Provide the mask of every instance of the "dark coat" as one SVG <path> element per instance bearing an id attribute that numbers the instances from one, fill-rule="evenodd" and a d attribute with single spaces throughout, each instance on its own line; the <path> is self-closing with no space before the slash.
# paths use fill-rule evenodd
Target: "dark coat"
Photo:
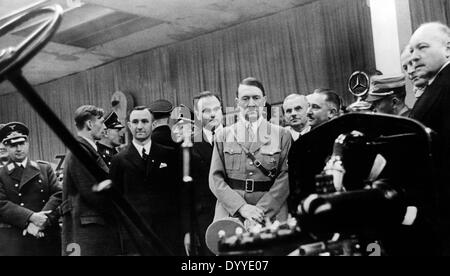
<path id="1" fill-rule="evenodd" d="M 153 142 L 165 146 L 175 149 L 177 149 L 181 146 L 173 140 L 171 128 L 167 125 L 163 125 L 158 127 L 153 130 L 151 138 Z"/>
<path id="2" fill-rule="evenodd" d="M 97 183 L 94 177 L 90 175 L 81 162 L 74 157 L 72 153 L 68 153 L 66 160 L 64 171 L 63 192 L 63 226 L 62 243 L 63 255 L 71 255 L 73 246 L 80 248 L 80 252 L 75 252 L 75 254 L 85 256 L 120 255 L 121 251 L 119 229 L 118 223 L 115 215 L 116 213 L 109 199 L 104 195 L 92 192 L 92 187 Z M 99 167 L 103 169 L 106 180 L 108 177 L 109 170 L 101 157 L 89 143 L 81 137 L 76 137 L 81 146 L 97 163 Z"/>
<path id="3" fill-rule="evenodd" d="M 104 161 L 107 166 L 110 167 L 111 165 L 111 161 L 113 156 L 117 154 L 118 152 L 115 148 L 111 147 L 108 146 L 101 143 L 97 143 L 98 150 L 97 148 L 97 150 L 100 155 Z"/>
<path id="4" fill-rule="evenodd" d="M 206 247 L 205 236 L 208 227 L 213 221 L 215 212 L 216 198 L 209 188 L 209 173 L 213 151 L 213 147 L 204 136 L 203 131 L 199 131 L 194 137 L 194 142 L 192 150 L 191 174 L 194 180 L 193 193 L 194 211 L 196 221 L 193 222 L 196 228 L 195 231 L 198 236 L 199 245 L 198 252 L 199 255 L 212 255 L 207 246 Z"/>
<path id="5" fill-rule="evenodd" d="M 131 203 L 148 225 L 169 249 L 176 255 L 183 255 L 183 233 L 181 215 L 181 211 L 180 172 L 177 152 L 173 149 L 157 144 L 153 140 L 147 163 L 143 160 L 132 143 L 113 157 L 110 176 L 116 188 L 120 190 L 128 201 Z M 132 242 L 128 234 L 123 231 L 121 232 L 125 238 L 124 245 L 125 249 L 124 253 L 128 255 L 138 253 Z M 161 254 L 160 252 L 154 252 L 155 256 Z"/>
<path id="6" fill-rule="evenodd" d="M 56 256 L 60 255 L 60 248 L 61 244 L 58 217 L 57 207 L 61 204 L 61 199 L 62 195 L 61 188 L 51 167 L 48 163 L 28 161 L 26 168 L 22 171 L 16 167 L 15 163 L 10 162 L 0 170 L 0 256 L 10 255 L 15 256 Z M 48 215 L 50 220 L 50 226 L 44 231 L 46 238 L 38 239 L 30 235 L 23 237 L 22 232 L 26 229 L 32 214 L 41 211 L 55 211 Z"/>
<path id="7" fill-rule="evenodd" d="M 411 112 L 410 117 L 419 121 L 436 132 L 437 136 L 434 145 L 433 153 L 434 157 L 437 178 L 429 183 L 430 189 L 434 189 L 434 205 L 437 210 L 438 220 L 436 228 L 439 232 L 440 241 L 437 242 L 442 245 L 442 254 L 450 255 L 450 159 L 450 65 L 447 65 L 437 76 L 433 83 L 427 87 L 423 94 L 416 103 Z"/>

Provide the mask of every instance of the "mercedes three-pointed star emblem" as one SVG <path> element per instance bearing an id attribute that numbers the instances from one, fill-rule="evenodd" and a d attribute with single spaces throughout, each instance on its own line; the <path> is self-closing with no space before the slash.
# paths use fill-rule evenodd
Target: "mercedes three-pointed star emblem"
<path id="1" fill-rule="evenodd" d="M 350 77 L 348 81 L 348 88 L 350 92 L 354 95 L 358 97 L 361 97 L 368 93 L 369 89 L 369 77 L 365 72 L 359 71 L 355 71 Z"/>

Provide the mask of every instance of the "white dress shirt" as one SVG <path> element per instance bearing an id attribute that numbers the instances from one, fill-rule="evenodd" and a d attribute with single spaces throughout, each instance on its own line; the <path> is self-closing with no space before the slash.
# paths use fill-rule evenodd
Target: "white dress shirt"
<path id="1" fill-rule="evenodd" d="M 17 167 L 18 166 L 23 166 L 21 167 L 26 168 L 28 160 L 28 158 L 25 158 L 25 160 L 21 162 L 16 162 Z"/>
<path id="2" fill-rule="evenodd" d="M 147 155 L 149 155 L 151 147 L 151 140 L 145 145 L 144 146 L 140 145 L 134 140 L 132 142 L 134 146 L 137 150 L 142 159 L 143 155 L 142 152 L 145 147 L 145 151 Z"/>
<path id="3" fill-rule="evenodd" d="M 290 132 L 292 137 L 294 141 L 296 141 L 300 138 L 299 137 L 307 133 L 311 130 L 311 126 L 307 125 L 309 126 L 304 127 L 302 131 L 300 132 L 299 132 L 295 130 L 290 126 L 287 126 L 286 129 Z"/>

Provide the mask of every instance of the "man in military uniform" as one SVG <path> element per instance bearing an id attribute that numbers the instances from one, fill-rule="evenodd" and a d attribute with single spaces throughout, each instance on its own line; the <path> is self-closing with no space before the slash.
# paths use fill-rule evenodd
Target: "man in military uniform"
<path id="1" fill-rule="evenodd" d="M 6 125 L 0 130 L 0 139 L 7 149 L 10 159 L 6 166 L 0 169 L 0 256 L 42 256 L 49 255 L 53 256 L 60 255 L 61 242 L 58 222 L 59 214 L 56 210 L 61 203 L 62 192 L 50 164 L 41 161 L 35 162 L 28 159 L 29 146 L 28 137 L 29 131 L 27 127 L 21 123 L 14 122 Z"/>
<path id="2" fill-rule="evenodd" d="M 266 100 L 265 90 L 261 82 L 253 78 L 247 78 L 242 81 L 238 88 L 236 101 L 239 112 L 239 118 L 236 123 L 223 129 L 216 134 L 216 141 L 212 157 L 209 179 L 210 188 L 217 199 L 214 221 L 231 216 L 238 217 L 243 221 L 263 223 L 265 219 L 284 221 L 288 216 L 286 200 L 289 193 L 287 158 L 292 139 L 290 133 L 282 127 L 271 124 L 262 116 Z"/>
<path id="3" fill-rule="evenodd" d="M 9 155 L 6 148 L 4 144 L 0 142 L 0 170 L 3 167 L 8 163 L 9 159 Z M 0 124 L 0 132 L 4 125 L 5 124 Z"/>
<path id="4" fill-rule="evenodd" d="M 372 107 L 375 112 L 401 116 L 408 117 L 410 113 L 410 109 L 405 103 L 406 94 L 405 77 L 403 74 L 395 76 L 390 76 L 380 75 L 371 77 L 370 85 L 369 94 L 365 101 L 371 103 L 372 103 Z"/>
<path id="5" fill-rule="evenodd" d="M 152 133 L 151 140 L 159 144 L 175 149 L 179 149 L 179 145 L 172 136 L 172 131 L 169 122 L 172 112 L 174 108 L 171 102 L 163 99 L 152 102 L 149 106 L 149 109 L 153 116 Z"/>
<path id="6" fill-rule="evenodd" d="M 112 166 L 111 165 L 111 160 L 114 155 L 118 153 L 117 148 L 121 146 L 124 142 L 124 135 L 123 131 L 124 127 L 120 122 L 116 113 L 112 111 L 106 118 L 104 122 L 106 129 L 103 137 L 97 144 L 97 149 L 100 155 L 105 162 L 108 167 Z"/>

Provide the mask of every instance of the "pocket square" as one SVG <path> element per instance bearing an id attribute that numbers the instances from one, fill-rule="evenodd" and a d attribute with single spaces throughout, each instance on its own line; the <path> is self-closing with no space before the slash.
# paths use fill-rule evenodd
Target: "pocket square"
<path id="1" fill-rule="evenodd" d="M 165 163 L 161 163 L 159 168 L 161 168 L 159 169 L 167 167 L 167 164 Z"/>

